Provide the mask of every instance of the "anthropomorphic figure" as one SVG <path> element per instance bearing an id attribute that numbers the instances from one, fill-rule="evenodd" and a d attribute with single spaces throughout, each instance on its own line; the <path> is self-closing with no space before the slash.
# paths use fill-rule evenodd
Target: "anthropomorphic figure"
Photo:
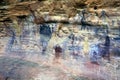
<path id="1" fill-rule="evenodd" d="M 88 37 L 85 37 L 83 44 L 83 54 L 84 56 L 88 55 L 89 49 Z"/>
<path id="2" fill-rule="evenodd" d="M 98 60 L 100 55 L 99 53 L 99 49 L 98 45 L 95 44 L 91 46 L 90 53 L 89 54 L 91 63 L 98 64 Z"/>
<path id="3" fill-rule="evenodd" d="M 5 22 L 4 25 L 5 26 L 7 31 L 11 37 L 10 38 L 9 43 L 8 41 L 8 46 L 7 50 L 10 51 L 11 51 L 12 48 L 16 40 L 16 34 L 14 29 L 6 24 Z"/>
<path id="4" fill-rule="evenodd" d="M 109 17 L 105 10 L 102 10 L 101 13 L 100 18 L 104 18 Z"/>
<path id="5" fill-rule="evenodd" d="M 117 20 L 118 27 L 119 31 L 119 38 L 120 36 L 120 20 Z"/>
<path id="6" fill-rule="evenodd" d="M 41 24 L 43 25 L 40 25 L 40 32 L 39 30 L 40 37 L 40 41 L 42 48 L 42 54 L 45 54 L 46 48 L 47 50 L 48 43 L 51 38 L 52 34 L 52 32 L 49 26 L 50 25 L 45 24 Z"/>
<path id="7" fill-rule="evenodd" d="M 16 39 L 16 35 L 14 31 L 11 30 L 11 35 L 12 35 L 9 41 L 9 50 L 11 50 L 11 48 L 12 48 L 14 43 Z"/>
<path id="8" fill-rule="evenodd" d="M 58 44 L 54 47 L 55 53 L 54 61 L 58 63 L 59 63 L 60 58 L 62 53 L 62 49 L 60 45 Z"/>
<path id="9" fill-rule="evenodd" d="M 103 57 L 106 57 L 109 62 L 110 60 L 110 38 L 111 37 L 107 36 L 105 38 L 105 45 L 104 43 L 105 49 L 105 54 L 104 52 Z"/>
<path id="10" fill-rule="evenodd" d="M 109 28 L 108 20 L 107 20 L 109 17 L 105 10 L 102 10 L 100 15 L 101 21 L 102 19 L 103 26 L 105 29 L 105 34 L 108 34 L 109 30 L 108 32 Z"/>
<path id="11" fill-rule="evenodd" d="M 96 64 L 98 64 L 97 60 L 98 58 L 97 59 L 97 54 L 94 50 L 93 55 L 93 57 L 91 59 L 91 63 Z"/>
<path id="12" fill-rule="evenodd" d="M 87 14 L 87 12 L 84 8 L 84 10 L 82 10 L 82 14 L 81 23 L 81 30 L 85 30 L 86 26 L 87 27 L 85 14 Z"/>

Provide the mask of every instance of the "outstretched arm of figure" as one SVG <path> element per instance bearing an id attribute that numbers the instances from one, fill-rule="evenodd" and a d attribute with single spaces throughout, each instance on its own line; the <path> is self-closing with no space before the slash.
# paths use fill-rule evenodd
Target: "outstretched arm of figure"
<path id="1" fill-rule="evenodd" d="M 109 16 L 106 12 L 105 14 L 109 19 Z"/>

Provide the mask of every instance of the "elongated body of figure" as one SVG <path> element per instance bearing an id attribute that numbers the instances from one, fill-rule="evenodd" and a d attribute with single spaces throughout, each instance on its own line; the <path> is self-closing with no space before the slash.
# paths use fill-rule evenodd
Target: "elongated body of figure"
<path id="1" fill-rule="evenodd" d="M 49 25 L 45 24 L 41 24 L 43 25 L 40 25 L 40 32 L 39 30 L 40 37 L 40 41 L 42 48 L 42 54 L 44 54 L 47 48 L 49 40 L 51 39 L 52 33 L 50 28 Z"/>

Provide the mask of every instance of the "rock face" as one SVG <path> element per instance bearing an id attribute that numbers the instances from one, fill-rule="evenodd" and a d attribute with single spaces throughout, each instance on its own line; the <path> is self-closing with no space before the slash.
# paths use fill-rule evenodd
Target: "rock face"
<path id="1" fill-rule="evenodd" d="M 5 4 L 3 5 L 10 4 L 14 4 L 22 2 L 26 2 L 29 1 L 27 2 L 32 1 L 40 1 L 38 2 L 48 1 L 49 3 L 47 4 L 52 3 L 54 4 L 55 2 L 55 4 L 59 2 L 60 3 L 56 5 L 59 6 L 61 5 L 62 2 L 62 4 L 66 3 L 70 5 L 69 6 L 79 7 L 83 7 L 89 4 L 89 5 L 94 6 L 94 5 L 105 6 L 103 7 L 107 6 L 111 7 L 112 5 L 112 7 L 115 6 L 120 6 L 120 0 L 103 0 L 105 1 L 101 0 L 67 0 L 69 1 L 65 0 L 67 1 L 61 0 L 57 0 L 59 1 L 53 0 L 1 0 L 1 4 Z M 52 4 L 52 6 L 53 6 L 53 5 Z"/>
<path id="2" fill-rule="evenodd" d="M 11 18 L 25 15 L 26 16 L 30 15 L 34 13 L 36 17 L 34 20 L 34 21 L 36 24 L 40 24 L 44 22 L 44 16 L 46 15 L 42 13 L 48 12 L 47 13 L 49 18 L 47 18 L 48 22 L 51 18 L 54 19 L 53 17 L 53 16 L 57 16 L 57 18 L 55 18 L 56 19 L 51 21 L 53 21 L 60 22 L 69 22 L 69 19 L 75 17 L 75 15 L 81 11 L 81 8 L 86 7 L 90 8 L 91 7 L 92 7 L 92 11 L 94 11 L 93 7 L 97 5 L 99 7 L 105 7 L 118 6 L 120 5 L 120 1 L 118 0 L 104 0 L 106 1 L 98 0 L 70 0 L 66 1 L 62 0 L 55 1 L 57 0 L 38 0 L 40 1 L 34 0 L 18 0 L 20 1 L 16 0 L 2 0 L 0 4 L 0 21 L 2 21 L 8 18 L 12 19 L 13 22 L 13 19 Z M 110 15 L 112 13 L 116 15 L 116 14 L 120 14 L 120 13 L 115 12 L 111 10 L 111 7 L 109 11 Z M 33 11 L 33 13 L 29 10 L 29 6 L 30 6 L 32 11 Z M 57 21 L 55 20 L 57 19 L 58 20 Z M 59 18 L 61 19 L 58 19 Z"/>
<path id="3" fill-rule="evenodd" d="M 100 0 L 87 0 L 86 3 L 87 4 L 89 4 L 91 6 L 95 6 L 96 5 L 100 7 L 119 7 L 120 5 L 120 1 L 118 0 L 104 0 L 106 1 Z"/>
<path id="4" fill-rule="evenodd" d="M 11 12 L 16 12 L 16 14 L 19 10 L 20 15 L 22 14 L 26 14 L 24 13 L 20 13 L 21 10 L 21 12 L 26 11 L 27 14 L 28 12 L 28 5 L 31 5 L 33 11 L 34 10 L 35 10 L 39 12 L 49 12 L 49 14 L 57 15 L 55 14 L 61 13 L 63 14 L 64 13 L 68 15 L 68 17 L 75 16 L 76 12 L 77 14 L 77 9 L 85 7 L 91 7 L 93 8 L 94 6 L 103 7 L 119 7 L 120 5 L 120 0 L 104 0 L 106 1 L 100 0 L 70 0 L 66 1 L 62 0 L 61 1 L 51 0 L 53 1 L 46 0 L 44 1 L 40 0 L 42 1 L 32 0 L 18 0 L 20 1 L 16 0 L 2 0 L 0 4 L 0 6 L 7 6 L 5 7 L 0 7 L 0 9 L 3 9 L 1 10 L 0 11 L 1 15 L 0 16 L 5 17 L 3 16 L 8 16 L 12 14 L 14 15 L 15 13 L 14 14 Z M 2 10 L 5 9 L 7 10 Z"/>

